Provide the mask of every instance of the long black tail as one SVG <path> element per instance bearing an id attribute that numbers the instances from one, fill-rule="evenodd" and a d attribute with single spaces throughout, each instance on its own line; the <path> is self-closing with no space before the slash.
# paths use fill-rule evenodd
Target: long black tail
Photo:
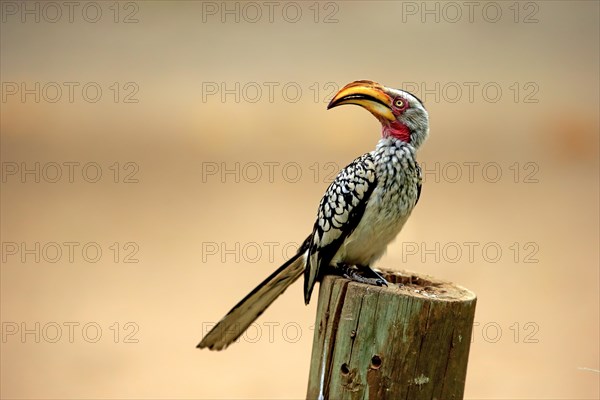
<path id="1" fill-rule="evenodd" d="M 202 340 L 196 348 L 208 348 L 212 350 L 220 350 L 224 349 L 238 338 L 283 292 L 303 274 L 306 264 L 305 254 L 308 247 L 308 239 L 301 247 L 296 255 L 289 260 L 261 283 L 235 306 L 217 324 Z"/>

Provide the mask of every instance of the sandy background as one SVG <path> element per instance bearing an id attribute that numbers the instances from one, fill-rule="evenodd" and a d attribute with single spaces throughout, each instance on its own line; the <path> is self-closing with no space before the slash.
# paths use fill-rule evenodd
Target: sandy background
<path id="1" fill-rule="evenodd" d="M 337 87 L 358 79 L 372 79 L 388 86 L 409 89 L 424 100 L 431 116 L 431 135 L 418 156 L 426 171 L 422 198 L 411 219 L 379 265 L 425 272 L 460 283 L 479 295 L 466 390 L 468 399 L 597 399 L 599 395 L 599 2 L 475 2 L 472 9 L 462 3 L 378 2 L 235 3 L 237 2 L 75 2 L 71 11 L 64 3 L 2 2 L 1 36 L 1 292 L 1 394 L 3 398 L 303 398 L 306 389 L 316 299 L 305 308 L 298 282 L 263 315 L 241 341 L 220 354 L 193 348 L 209 326 L 285 259 L 311 230 L 318 202 L 334 172 L 376 144 L 380 127 L 371 115 L 357 107 L 324 108 Z"/>

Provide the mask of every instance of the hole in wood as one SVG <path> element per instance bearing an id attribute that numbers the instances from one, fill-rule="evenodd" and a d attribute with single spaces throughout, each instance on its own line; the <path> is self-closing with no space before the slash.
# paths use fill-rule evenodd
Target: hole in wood
<path id="1" fill-rule="evenodd" d="M 341 373 L 344 375 L 350 374 L 348 373 L 350 372 L 347 364 L 345 363 L 343 363 L 341 367 Z"/>
<path id="2" fill-rule="evenodd" d="M 371 360 L 371 368 L 374 369 L 378 369 L 381 367 L 382 361 L 381 357 L 377 355 L 374 355 Z"/>

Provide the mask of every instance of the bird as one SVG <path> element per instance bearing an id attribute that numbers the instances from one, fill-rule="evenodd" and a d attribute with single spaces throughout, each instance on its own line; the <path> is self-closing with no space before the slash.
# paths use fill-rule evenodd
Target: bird
<path id="1" fill-rule="evenodd" d="M 337 92 L 327 106 L 328 110 L 341 105 L 357 105 L 369 111 L 381 124 L 381 137 L 374 150 L 360 156 L 339 172 L 327 189 L 318 206 L 317 217 L 311 234 L 304 240 L 295 254 L 262 282 L 236 305 L 205 335 L 197 347 L 213 350 L 222 350 L 237 340 L 250 325 L 295 281 L 304 275 L 304 302 L 308 305 L 315 285 L 326 274 L 337 274 L 358 282 L 380 286 L 387 285 L 386 280 L 371 267 L 385 252 L 388 245 L 398 235 L 420 198 L 422 182 L 421 170 L 416 160 L 417 151 L 429 135 L 429 116 L 422 101 L 413 94 L 403 90 L 385 87 L 378 83 L 368 80 L 358 80 L 348 84 Z"/>

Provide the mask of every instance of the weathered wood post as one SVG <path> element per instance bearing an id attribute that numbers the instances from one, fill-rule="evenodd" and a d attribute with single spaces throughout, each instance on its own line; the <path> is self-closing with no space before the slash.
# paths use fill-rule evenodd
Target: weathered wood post
<path id="1" fill-rule="evenodd" d="M 308 388 L 307 399 L 407 399 L 411 400 L 428 399 L 449 400 L 463 398 L 467 366 L 476 302 L 476 296 L 465 288 L 427 276 L 414 273 L 383 271 L 390 287 L 379 287 L 353 282 L 337 276 L 325 276 L 320 287 Z"/>

